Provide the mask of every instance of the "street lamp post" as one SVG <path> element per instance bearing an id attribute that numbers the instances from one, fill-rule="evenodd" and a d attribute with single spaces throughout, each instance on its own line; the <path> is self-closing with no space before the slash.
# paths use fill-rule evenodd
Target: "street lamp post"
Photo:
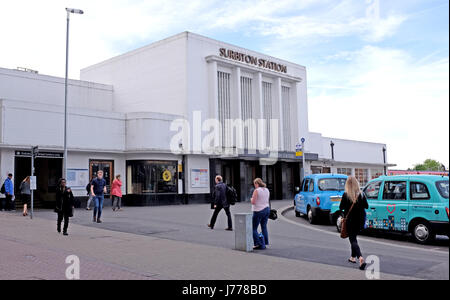
<path id="1" fill-rule="evenodd" d="M 382 152 L 383 150 L 383 154 L 384 168 L 384 175 L 387 175 L 387 171 L 386 160 L 386 147 L 383 147 Z"/>
<path id="2" fill-rule="evenodd" d="M 334 160 L 334 147 L 335 145 L 333 141 L 330 142 L 331 150 L 331 156 L 333 162 Z"/>
<path id="3" fill-rule="evenodd" d="M 68 121 L 67 112 L 68 90 L 68 67 L 69 45 L 69 27 L 70 15 L 71 13 L 78 14 L 82 14 L 84 13 L 81 9 L 66 8 L 67 15 L 66 36 L 66 54 L 65 77 L 65 91 L 64 114 L 64 148 L 63 171 L 63 177 L 66 178 L 67 176 L 67 125 Z"/>

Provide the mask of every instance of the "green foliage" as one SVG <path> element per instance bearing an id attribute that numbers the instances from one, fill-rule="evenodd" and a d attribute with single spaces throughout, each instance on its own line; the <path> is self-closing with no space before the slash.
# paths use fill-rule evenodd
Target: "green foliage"
<path id="1" fill-rule="evenodd" d="M 431 159 L 426 159 L 423 163 L 420 164 L 416 164 L 413 169 L 413 170 L 418 171 L 441 171 L 445 168 L 441 162 Z"/>

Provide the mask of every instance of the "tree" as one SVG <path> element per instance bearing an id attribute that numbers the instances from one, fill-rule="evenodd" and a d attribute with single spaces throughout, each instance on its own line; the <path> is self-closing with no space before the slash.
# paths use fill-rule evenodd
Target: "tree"
<path id="1" fill-rule="evenodd" d="M 423 163 L 419 164 L 416 164 L 413 169 L 413 170 L 418 171 L 441 171 L 446 168 L 445 167 L 443 164 L 438 161 L 431 159 L 426 159 Z"/>

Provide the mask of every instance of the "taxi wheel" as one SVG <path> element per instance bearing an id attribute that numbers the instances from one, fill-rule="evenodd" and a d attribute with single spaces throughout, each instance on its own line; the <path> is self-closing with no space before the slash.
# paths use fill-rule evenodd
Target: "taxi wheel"
<path id="1" fill-rule="evenodd" d="M 307 218 L 310 224 L 315 224 L 316 222 L 317 217 L 315 216 L 314 215 L 311 208 L 309 207 L 308 206 L 307 214 Z"/>
<path id="2" fill-rule="evenodd" d="M 433 240 L 434 240 L 435 236 L 433 232 L 432 231 L 430 223 L 424 220 L 420 220 L 415 222 L 414 223 L 411 227 L 411 233 L 413 238 L 416 243 L 423 244 L 427 244 Z"/>

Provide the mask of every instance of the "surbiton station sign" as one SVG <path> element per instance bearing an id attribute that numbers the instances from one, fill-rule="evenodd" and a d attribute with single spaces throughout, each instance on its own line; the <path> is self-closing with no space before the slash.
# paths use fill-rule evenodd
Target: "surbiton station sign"
<path id="1" fill-rule="evenodd" d="M 287 73 L 287 66 L 271 61 L 242 53 L 224 48 L 220 48 L 220 57 L 222 57 L 249 64 L 259 67 L 283 73 Z"/>

